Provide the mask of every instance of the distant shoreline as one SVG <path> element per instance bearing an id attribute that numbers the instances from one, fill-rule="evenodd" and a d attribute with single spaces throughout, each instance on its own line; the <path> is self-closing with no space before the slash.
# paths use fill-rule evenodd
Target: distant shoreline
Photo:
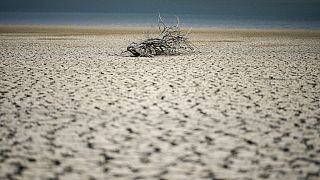
<path id="1" fill-rule="evenodd" d="M 72 26 L 58 25 L 0 25 L 0 35 L 17 33 L 36 34 L 40 35 L 42 34 L 49 35 L 47 34 L 56 35 L 98 35 L 121 34 L 142 34 L 146 32 L 158 34 L 158 27 L 138 26 L 78 26 L 70 25 Z M 298 29 L 270 29 L 236 28 L 192 28 L 191 34 L 195 33 L 197 34 L 199 33 L 223 35 L 224 34 L 228 35 L 233 34 L 240 34 L 244 36 L 270 36 L 268 35 L 277 36 L 287 36 L 320 37 L 320 30 Z M 182 29 L 187 32 L 188 28 L 183 28 Z"/>

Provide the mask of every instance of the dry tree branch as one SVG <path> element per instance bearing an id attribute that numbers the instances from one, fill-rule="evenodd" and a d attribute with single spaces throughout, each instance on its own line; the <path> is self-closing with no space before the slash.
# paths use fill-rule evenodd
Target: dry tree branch
<path id="1" fill-rule="evenodd" d="M 160 14 L 159 12 L 158 15 L 158 24 L 159 30 L 161 33 L 162 34 L 164 32 L 167 27 L 165 23 L 164 23 Z M 163 30 L 161 30 L 161 27 L 160 22 L 163 26 Z"/>
<path id="2" fill-rule="evenodd" d="M 184 35 L 182 34 L 179 26 L 180 22 L 179 18 L 176 15 L 176 20 L 177 24 L 174 26 L 167 26 L 164 22 L 159 12 L 158 22 L 158 26 L 160 33 L 158 38 L 149 38 L 139 43 L 133 43 L 128 46 L 126 51 L 122 52 L 129 52 L 132 56 L 139 57 L 137 56 L 144 57 L 152 57 L 158 55 L 176 55 L 194 52 L 194 49 L 190 42 L 186 36 L 191 30 L 191 29 Z"/>
<path id="3" fill-rule="evenodd" d="M 179 18 L 180 17 L 176 16 L 175 15 L 177 23 L 176 25 L 177 29 L 179 26 L 179 21 L 180 23 Z"/>

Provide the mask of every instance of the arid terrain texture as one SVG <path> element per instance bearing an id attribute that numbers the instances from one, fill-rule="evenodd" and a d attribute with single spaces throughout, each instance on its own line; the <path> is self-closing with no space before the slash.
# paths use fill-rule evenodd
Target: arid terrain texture
<path id="1" fill-rule="evenodd" d="M 40 180 L 113 179 L 177 180 L 218 179 L 281 179 L 320 179 L 320 31 L 285 30 L 195 29 L 189 36 L 196 49 L 195 53 L 176 56 L 159 56 L 151 58 L 124 57 L 120 55 L 130 42 L 144 40 L 143 28 L 106 28 L 18 26 L 0 26 L 0 179 Z"/>

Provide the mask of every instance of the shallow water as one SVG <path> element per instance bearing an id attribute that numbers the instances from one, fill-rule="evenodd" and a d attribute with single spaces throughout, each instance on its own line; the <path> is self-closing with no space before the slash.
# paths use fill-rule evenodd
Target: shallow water
<path id="1" fill-rule="evenodd" d="M 158 21 L 157 20 L 158 13 L 147 14 L 129 13 L 64 13 L 54 12 L 56 13 L 48 12 L 0 12 L 0 24 L 20 24 L 51 25 L 72 25 L 117 26 L 157 26 Z M 297 19 L 285 17 L 265 16 L 264 17 L 258 16 L 246 16 L 224 15 L 218 15 L 216 14 L 206 15 L 176 14 L 180 17 L 182 26 L 193 27 L 206 27 L 229 28 L 260 28 L 295 29 L 320 29 L 320 19 Z M 164 20 L 166 23 L 171 24 L 175 23 L 175 18 L 173 14 L 163 14 Z"/>

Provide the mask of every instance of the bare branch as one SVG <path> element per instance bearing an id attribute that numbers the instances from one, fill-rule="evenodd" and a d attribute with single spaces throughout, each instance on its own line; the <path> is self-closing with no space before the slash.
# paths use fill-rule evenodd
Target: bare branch
<path id="1" fill-rule="evenodd" d="M 194 52 L 194 49 L 190 42 L 186 36 L 192 30 L 190 29 L 186 35 L 182 35 L 179 26 L 179 19 L 176 15 L 177 24 L 174 26 L 167 26 L 164 22 L 159 12 L 158 24 L 160 33 L 160 34 L 158 38 L 149 38 L 139 43 L 133 43 L 128 46 L 126 51 L 124 52 L 130 52 L 133 56 L 152 57 L 158 55 L 175 55 L 187 53 Z M 162 23 L 163 28 L 162 30 L 161 25 Z"/>
<path id="2" fill-rule="evenodd" d="M 175 15 L 177 23 L 175 27 L 177 27 L 178 29 L 179 25 L 179 17 Z"/>
<path id="3" fill-rule="evenodd" d="M 159 11 L 158 16 L 158 24 L 160 32 L 163 33 L 167 27 L 163 21 L 161 16 Z M 160 22 L 163 26 L 163 30 L 161 30 L 161 27 Z"/>
<path id="4" fill-rule="evenodd" d="M 185 36 L 186 36 L 191 32 L 192 28 L 192 26 L 188 31 Z"/>

